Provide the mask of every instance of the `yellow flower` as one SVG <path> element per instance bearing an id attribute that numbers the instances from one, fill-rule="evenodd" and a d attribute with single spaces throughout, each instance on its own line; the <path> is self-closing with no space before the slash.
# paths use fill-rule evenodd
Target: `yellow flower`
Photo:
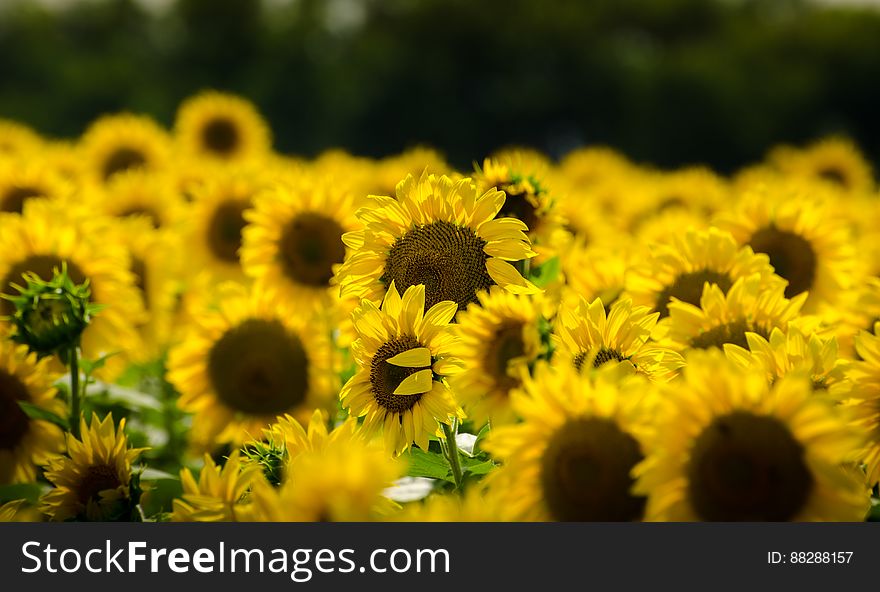
<path id="1" fill-rule="evenodd" d="M 145 449 L 129 448 L 125 430 L 125 418 L 120 421 L 117 429 L 111 414 L 101 421 L 94 415 L 89 426 L 82 418 L 81 441 L 67 433 L 67 455 L 51 457 L 44 476 L 55 487 L 41 497 L 41 509 L 52 521 L 65 521 L 71 519 L 93 521 L 130 521 L 139 501 L 140 491 L 136 484 L 132 486 L 132 463 Z"/>
<path id="2" fill-rule="evenodd" d="M 644 442 L 651 420 L 652 394 L 643 378 L 633 375 L 623 375 L 617 367 L 607 367 L 590 377 L 566 365 L 554 368 L 542 363 L 536 369 L 533 378 L 526 378 L 522 389 L 512 393 L 512 404 L 523 423 L 493 429 L 483 447 L 504 464 L 490 479 L 489 487 L 497 493 L 497 500 L 507 519 L 533 521 L 626 521 L 641 520 L 646 499 L 633 494 L 631 471 L 645 456 Z"/>
<path id="3" fill-rule="evenodd" d="M 691 230 L 677 234 L 667 244 L 655 244 L 646 250 L 640 264 L 634 265 L 627 277 L 627 293 L 637 305 L 647 306 L 659 312 L 662 319 L 669 315 L 669 304 L 675 299 L 698 306 L 706 283 L 718 286 L 725 295 L 738 279 L 759 273 L 759 285 L 767 287 L 784 284 L 784 280 L 774 274 L 767 255 L 754 253 L 749 246 L 739 246 L 731 234 L 713 227 L 702 231 Z"/>
<path id="4" fill-rule="evenodd" d="M 356 430 L 356 419 L 350 418 L 326 438 L 322 445 L 304 449 L 290 459 L 285 471 L 285 480 L 279 487 L 273 487 L 264 481 L 256 483 L 251 497 L 256 520 L 278 522 L 297 521 L 360 521 L 381 519 L 393 510 L 395 504 L 383 496 L 383 492 L 403 473 L 404 467 L 399 461 L 390 458 L 385 450 L 368 442 L 361 430 Z"/>
<path id="5" fill-rule="evenodd" d="M 171 155 L 170 139 L 166 131 L 161 128 L 149 117 L 124 113 L 104 116 L 92 123 L 80 139 L 80 148 L 84 162 L 86 180 L 98 184 L 105 183 L 119 172 L 134 169 L 143 169 L 154 172 L 164 170 L 169 166 Z"/>
<path id="6" fill-rule="evenodd" d="M 60 452 L 63 448 L 63 434 L 58 427 L 44 420 L 31 419 L 19 406 L 18 402 L 25 402 L 60 416 L 65 415 L 65 404 L 56 398 L 56 390 L 53 384 L 55 376 L 48 366 L 49 359 L 38 361 L 35 354 L 28 354 L 26 346 L 15 346 L 4 333 L 0 342 L 0 484 L 35 481 L 37 475 L 36 466 L 43 464 L 49 455 Z"/>
<path id="7" fill-rule="evenodd" d="M 648 496 L 646 519 L 666 521 L 863 521 L 869 505 L 869 494 L 862 480 L 843 467 L 861 443 L 858 432 L 848 427 L 845 415 L 826 398 L 813 396 L 807 377 L 790 374 L 769 387 L 762 369 L 745 370 L 727 360 L 720 351 L 690 352 L 683 380 L 669 385 L 663 395 L 668 405 L 659 420 L 649 458 L 637 468 L 636 493 Z"/>
<path id="8" fill-rule="evenodd" d="M 435 494 L 431 495 L 422 502 L 408 503 L 401 512 L 393 516 L 394 521 L 413 522 L 499 522 L 504 520 L 504 514 L 502 506 L 496 491 L 485 487 L 471 486 L 461 495 Z"/>
<path id="9" fill-rule="evenodd" d="M 561 307 L 556 323 L 553 339 L 557 347 L 553 360 L 561 366 L 572 367 L 580 371 L 589 368 L 597 368 L 608 362 L 622 363 L 625 367 L 654 379 L 667 380 L 682 366 L 683 361 L 680 355 L 668 347 L 648 342 L 660 313 L 651 313 L 649 307 L 634 307 L 628 298 L 618 299 L 607 314 L 601 298 L 589 303 L 582 298 L 576 307 Z"/>
<path id="10" fill-rule="evenodd" d="M 73 185 L 56 172 L 45 160 L 26 158 L 0 160 L 0 212 L 22 213 L 24 204 L 28 200 L 41 197 L 52 200 L 61 200 L 68 199 L 73 190 Z"/>
<path id="11" fill-rule="evenodd" d="M 835 209 L 833 197 L 819 187 L 796 181 L 780 181 L 756 186 L 745 194 L 735 210 L 720 216 L 717 221 L 720 227 L 730 231 L 739 243 L 750 246 L 755 253 L 766 253 L 776 273 L 789 282 L 784 294 L 788 299 L 808 292 L 809 296 L 804 312 L 814 312 L 827 305 L 836 305 L 845 291 L 855 284 L 856 263 L 853 236 L 846 222 Z"/>
<path id="12" fill-rule="evenodd" d="M 848 193 L 870 192 L 875 186 L 870 165 L 851 141 L 841 137 L 828 137 L 803 149 L 797 149 L 789 147 L 780 147 L 771 152 L 769 160 L 780 172 L 786 175 L 803 178 L 812 182 L 826 183 L 838 190 Z"/>
<path id="13" fill-rule="evenodd" d="M 142 169 L 134 169 L 117 173 L 105 185 L 87 192 L 90 204 L 97 211 L 118 218 L 144 218 L 155 228 L 168 229 L 181 216 L 182 200 L 174 187 L 172 179 L 169 175 L 146 172 Z"/>
<path id="14" fill-rule="evenodd" d="M 43 139 L 32 129 L 22 124 L 10 120 L 0 119 L 0 157 L 15 156 L 36 152 L 44 143 Z"/>
<path id="15" fill-rule="evenodd" d="M 191 436 L 194 445 L 204 450 L 226 443 L 237 445 L 261 433 L 279 414 L 290 413 L 299 418 L 306 418 L 314 409 L 332 404 L 332 397 L 338 388 L 328 336 L 310 326 L 310 318 L 282 303 L 273 292 L 260 288 L 247 289 L 228 282 L 217 288 L 217 304 L 206 303 L 203 310 L 196 312 L 183 340 L 170 350 L 168 364 L 168 379 L 180 393 L 178 404 L 181 409 L 195 414 Z"/>
<path id="16" fill-rule="evenodd" d="M 706 284 L 703 289 L 699 307 L 683 301 L 674 300 L 669 304 L 668 333 L 666 337 L 678 347 L 704 349 L 732 344 L 748 348 L 746 333 L 751 332 L 767 338 L 774 328 L 787 329 L 788 323 L 797 319 L 807 295 L 802 293 L 789 300 L 784 295 L 784 286 L 763 287 L 760 273 L 736 279 L 726 295 L 717 284 Z"/>
<path id="17" fill-rule="evenodd" d="M 228 161 L 254 159 L 267 155 L 271 149 L 271 131 L 254 105 L 245 99 L 231 94 L 214 91 L 204 91 L 184 101 L 178 111 L 174 129 L 176 139 L 184 153 L 204 158 L 211 158 Z"/>
<path id="18" fill-rule="evenodd" d="M 539 303 L 529 296 L 510 294 L 496 287 L 489 292 L 480 293 L 478 303 L 472 304 L 460 314 L 453 330 L 460 340 L 455 352 L 461 361 L 461 371 L 450 380 L 450 387 L 467 410 L 470 418 L 479 425 L 491 420 L 493 425 L 512 421 L 513 415 L 509 403 L 509 392 L 521 384 L 521 376 L 538 357 L 541 346 Z"/>
<path id="19" fill-rule="evenodd" d="M 242 464 L 239 452 L 234 450 L 223 466 L 218 466 L 207 453 L 204 457 L 204 464 L 197 482 L 188 468 L 181 469 L 180 475 L 183 492 L 180 498 L 173 500 L 172 521 L 183 522 L 226 522 L 247 521 L 252 518 L 251 508 L 246 496 L 253 485 L 260 477 L 260 466 L 253 464 Z"/>
<path id="20" fill-rule="evenodd" d="M 303 175 L 291 183 L 280 183 L 275 187 L 262 193 L 255 199 L 254 208 L 244 215 L 249 224 L 243 231 L 241 259 L 246 274 L 278 291 L 280 297 L 293 306 L 314 311 L 325 310 L 338 299 L 339 288 L 331 285 L 334 274 L 350 251 L 342 241 L 342 234 L 358 229 L 360 225 L 354 215 L 353 196 L 326 180 Z"/>
<path id="21" fill-rule="evenodd" d="M 26 500 L 21 499 L 8 502 L 0 505 L 0 523 L 11 522 L 40 522 L 42 517 L 38 510 L 28 505 Z"/>
<path id="22" fill-rule="evenodd" d="M 504 193 L 490 190 L 480 196 L 469 178 L 454 181 L 447 177 L 423 174 L 419 180 L 410 175 L 397 185 L 397 198 L 372 196 L 373 206 L 360 209 L 357 215 L 365 225 L 365 229 L 344 234 L 343 242 L 354 251 L 340 269 L 338 275 L 342 295 L 368 299 L 375 303 L 380 302 L 393 281 L 403 290 L 423 283 L 428 307 L 446 300 L 455 302 L 460 311 L 476 300 L 478 293 L 496 284 L 514 293 L 531 293 L 537 290 L 507 261 L 520 261 L 534 256 L 525 233 L 526 227 L 521 221 L 510 218 L 495 219 L 505 200 Z"/>
<path id="23" fill-rule="evenodd" d="M 864 447 L 858 451 L 857 457 L 866 464 L 867 480 L 869 487 L 877 484 L 880 479 L 880 337 L 877 332 L 880 326 L 876 326 L 873 332 L 862 331 L 855 337 L 855 347 L 861 361 L 852 362 L 847 374 L 853 385 L 851 396 L 843 402 L 851 408 L 856 416 L 853 423 L 854 427 L 867 436 Z"/>
<path id="24" fill-rule="evenodd" d="M 439 302 L 425 311 L 425 289 L 424 285 L 410 286 L 401 298 L 393 280 L 380 309 L 367 299 L 353 312 L 353 322 L 359 338 L 350 347 L 359 371 L 343 386 L 340 396 L 342 404 L 353 416 L 364 417 L 363 429 L 371 434 L 383 430 L 387 451 L 398 455 L 414 442 L 427 451 L 429 437 L 437 431 L 437 422 L 450 424 L 453 418 L 460 415 L 458 407 L 442 377 L 454 372 L 459 362 L 453 355 L 457 343 L 448 326 L 456 311 L 456 303 L 449 301 Z"/>

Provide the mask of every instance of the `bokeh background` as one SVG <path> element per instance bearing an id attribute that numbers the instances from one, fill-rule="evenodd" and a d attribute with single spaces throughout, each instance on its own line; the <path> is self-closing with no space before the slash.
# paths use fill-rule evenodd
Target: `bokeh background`
<path id="1" fill-rule="evenodd" d="M 609 144 L 638 161 L 670 167 L 703 162 L 724 173 L 760 159 L 774 143 L 803 143 L 828 134 L 845 134 L 856 141 L 875 165 L 880 157 L 880 15 L 875 2 L 818 3 L 795 0 L 281 0 L 0 0 L 0 117 L 22 121 L 50 136 L 75 137 L 99 114 L 123 110 L 147 113 L 169 126 L 180 100 L 206 87 L 236 92 L 251 99 L 271 122 L 278 150 L 310 156 L 334 146 L 367 156 L 383 156 L 423 143 L 443 151 L 453 165 L 464 167 L 502 145 L 527 144 L 556 157 L 582 144 Z"/>

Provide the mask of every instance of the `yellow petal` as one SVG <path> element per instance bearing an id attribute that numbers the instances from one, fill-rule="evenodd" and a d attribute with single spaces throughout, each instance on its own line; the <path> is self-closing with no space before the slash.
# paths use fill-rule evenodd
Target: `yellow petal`
<path id="1" fill-rule="evenodd" d="M 403 367 L 420 368 L 429 367 L 431 364 L 431 354 L 428 348 L 422 347 L 414 348 L 396 355 L 386 360 L 389 364 Z"/>
<path id="2" fill-rule="evenodd" d="M 409 376 L 401 382 L 399 386 L 394 390 L 393 394 L 398 395 L 409 395 L 422 394 L 431 390 L 432 386 L 433 372 L 429 369 L 425 369 L 417 372 Z"/>

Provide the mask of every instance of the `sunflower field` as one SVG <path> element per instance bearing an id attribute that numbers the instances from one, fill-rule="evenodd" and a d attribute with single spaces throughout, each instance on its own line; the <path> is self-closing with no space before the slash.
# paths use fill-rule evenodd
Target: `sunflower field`
<path id="1" fill-rule="evenodd" d="M 0 521 L 860 521 L 877 517 L 880 441 L 880 199 L 870 164 L 845 137 L 771 149 L 764 160 L 726 177 L 699 166 L 667 171 L 640 165 L 607 146 L 580 147 L 557 161 L 523 146 L 498 151 L 459 171 L 428 147 L 375 160 L 334 149 L 309 160 L 272 151 L 272 129 L 252 103 L 236 95 L 206 90 L 181 103 L 171 131 L 146 116 L 124 113 L 101 116 L 75 141 L 52 140 L 13 120 L 0 120 Z"/>

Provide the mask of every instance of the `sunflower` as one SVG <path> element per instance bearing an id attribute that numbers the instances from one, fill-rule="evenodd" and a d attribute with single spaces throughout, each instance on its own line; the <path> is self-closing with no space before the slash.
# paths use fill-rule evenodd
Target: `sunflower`
<path id="1" fill-rule="evenodd" d="M 296 184 L 281 184 L 260 194 L 254 202 L 254 209 L 246 213 L 245 218 L 248 222 L 242 234 L 241 261 L 246 274 L 277 289 L 281 297 L 292 305 L 315 311 L 325 309 L 338 298 L 338 287 L 331 286 L 334 274 L 350 251 L 342 241 L 342 234 L 358 229 L 360 225 L 353 213 L 353 195 L 339 190 L 328 181 L 302 177 Z"/>
<path id="2" fill-rule="evenodd" d="M 163 174 L 150 173 L 140 169 L 134 169 L 117 173 L 106 185 L 88 192 L 95 211 L 117 218 L 144 218 L 155 228 L 168 228 L 180 217 L 182 204 L 180 196 L 176 191 L 170 176 Z"/>
<path id="3" fill-rule="evenodd" d="M 234 451 L 222 466 L 218 466 L 207 453 L 204 457 L 204 463 L 197 482 L 189 468 L 185 468 L 180 471 L 180 478 L 183 491 L 180 498 L 173 500 L 171 520 L 178 522 L 225 522 L 248 521 L 252 518 L 250 503 L 245 497 L 253 485 L 260 477 L 260 466 L 243 464 L 238 451 Z"/>
<path id="4" fill-rule="evenodd" d="M 174 130 L 177 141 L 184 152 L 193 155 L 227 161 L 253 159 L 267 155 L 271 150 L 271 130 L 253 104 L 245 99 L 231 94 L 214 91 L 204 91 L 184 101 L 178 109 Z"/>
<path id="5" fill-rule="evenodd" d="M 822 306 L 836 305 L 842 296 L 855 282 L 856 260 L 850 228 L 839 214 L 831 198 L 818 187 L 799 182 L 781 181 L 758 186 L 746 193 L 735 210 L 719 217 L 717 222 L 720 227 L 730 231 L 739 243 L 750 246 L 755 253 L 766 253 L 776 273 L 788 281 L 784 296 L 789 298 L 805 293 L 810 293 L 804 311 L 813 313 Z"/>
<path id="6" fill-rule="evenodd" d="M 85 162 L 87 179 L 101 185 L 120 172 L 133 169 L 144 169 L 150 171 L 163 171 L 169 166 L 171 155 L 170 139 L 167 133 L 151 119 L 145 116 L 124 113 L 102 117 L 90 125 L 80 140 L 80 149 Z"/>
<path id="7" fill-rule="evenodd" d="M 875 325 L 872 332 L 862 331 L 855 337 L 855 347 L 861 361 L 852 362 L 847 374 L 853 385 L 851 396 L 844 401 L 847 406 L 853 409 L 855 415 L 854 426 L 859 432 L 867 435 L 867 441 L 857 456 L 866 464 L 867 480 L 869 487 L 877 484 L 880 479 L 880 334 L 880 325 Z"/>
<path id="8" fill-rule="evenodd" d="M 814 143 L 802 150 L 789 147 L 781 147 L 772 151 L 768 159 L 773 166 L 785 175 L 804 178 L 809 181 L 826 183 L 839 190 L 851 194 L 873 191 L 875 186 L 870 165 L 851 140 L 840 137 L 829 137 Z"/>
<path id="9" fill-rule="evenodd" d="M 27 500 L 21 499 L 5 503 L 0 506 L 0 523 L 15 522 L 38 522 L 42 521 L 42 517 L 38 510 L 29 505 Z"/>
<path id="10" fill-rule="evenodd" d="M 698 306 L 706 284 L 718 286 L 722 293 L 726 294 L 738 279 L 758 273 L 760 285 L 768 287 L 784 285 L 784 280 L 774 274 L 767 255 L 754 253 L 750 247 L 739 245 L 730 233 L 713 227 L 702 231 L 690 229 L 683 234 L 677 233 L 667 244 L 653 244 L 645 251 L 640 263 L 633 266 L 626 279 L 626 292 L 638 306 L 647 306 L 660 313 L 660 319 L 669 316 L 669 304 L 675 299 Z"/>
<path id="11" fill-rule="evenodd" d="M 32 198 L 40 197 L 52 200 L 63 200 L 68 198 L 73 190 L 72 184 L 68 182 L 43 160 L 19 159 L 0 160 L 0 212 L 21 213 L 25 202 Z"/>
<path id="12" fill-rule="evenodd" d="M 374 164 L 369 176 L 369 187 L 365 194 L 390 195 L 394 193 L 397 183 L 408 175 L 418 176 L 425 172 L 436 175 L 450 174 L 451 168 L 445 161 L 442 155 L 433 149 L 422 147 L 415 147 L 399 154 L 382 159 Z"/>
<path id="13" fill-rule="evenodd" d="M 557 211 L 556 200 L 552 197 L 546 184 L 547 166 L 542 160 L 521 151 L 513 151 L 495 158 L 488 158 L 484 160 L 482 167 L 476 167 L 474 178 L 478 191 L 484 192 L 494 189 L 504 191 L 506 197 L 502 206 L 496 215 L 499 219 L 512 218 L 520 221 L 526 225 L 528 238 L 538 253 L 538 262 L 555 255 L 565 238 L 562 226 L 564 221 Z"/>
<path id="14" fill-rule="evenodd" d="M 10 120 L 0 119 L 0 157 L 9 156 L 16 156 L 31 153 L 35 153 L 43 146 L 43 140 L 37 132 L 22 124 Z"/>
<path id="15" fill-rule="evenodd" d="M 363 428 L 370 434 L 383 429 L 387 450 L 398 455 L 414 442 L 427 451 L 429 438 L 438 430 L 437 422 L 450 424 L 455 417 L 463 417 L 443 378 L 456 370 L 459 362 L 452 354 L 456 347 L 456 340 L 447 326 L 458 309 L 453 301 L 438 302 L 425 311 L 425 289 L 423 285 L 410 286 L 401 298 L 393 280 L 380 309 L 367 299 L 353 312 L 353 322 L 359 338 L 351 345 L 351 351 L 358 368 L 357 373 L 344 385 L 340 394 L 342 405 L 351 415 L 364 418 Z"/>
<path id="16" fill-rule="evenodd" d="M 322 445 L 303 450 L 291 458 L 285 470 L 285 480 L 279 487 L 273 487 L 264 481 L 256 483 L 251 497 L 256 520 L 277 522 L 332 521 L 362 521 L 381 518 L 390 513 L 395 505 L 382 495 L 406 469 L 400 461 L 389 458 L 386 451 L 365 440 L 361 431 L 356 429 L 356 419 L 350 418 L 326 438 Z"/>
<path id="17" fill-rule="evenodd" d="M 41 510 L 53 521 L 127 521 L 131 519 L 140 498 L 138 482 L 132 478 L 132 462 L 146 449 L 130 448 L 124 431 L 125 419 L 121 419 L 117 428 L 112 415 L 108 414 L 102 421 L 93 415 L 89 426 L 82 418 L 81 441 L 67 433 L 67 455 L 49 458 L 45 474 L 46 479 L 55 487 L 41 497 Z"/>
<path id="18" fill-rule="evenodd" d="M 632 494 L 632 470 L 645 456 L 644 441 L 648 432 L 652 395 L 641 376 L 622 376 L 617 368 L 609 367 L 590 377 L 568 366 L 553 368 L 541 362 L 535 369 L 534 378 L 526 378 L 522 388 L 512 393 L 512 404 L 523 423 L 497 428 L 491 432 L 483 447 L 504 464 L 490 479 L 490 488 L 497 493 L 497 501 L 508 519 L 523 521 L 626 521 L 641 520 L 646 498 Z"/>
<path id="19" fill-rule="evenodd" d="M 466 489 L 463 495 L 447 495 L 437 494 L 431 495 L 422 502 L 410 503 L 405 506 L 402 511 L 392 517 L 394 521 L 411 522 L 500 522 L 504 520 L 503 509 L 496 490 L 473 486 Z"/>
<path id="20" fill-rule="evenodd" d="M 169 351 L 168 379 L 180 393 L 178 404 L 182 410 L 194 413 L 192 439 L 195 446 L 207 450 L 214 446 L 229 443 L 237 445 L 261 433 L 279 414 L 288 413 L 300 418 L 306 417 L 315 409 L 329 406 L 337 388 L 328 336 L 311 328 L 308 317 L 287 306 L 271 291 L 257 287 L 250 290 L 230 282 L 218 287 L 216 305 L 206 304 L 204 310 L 196 313 L 183 340 Z"/>
<path id="21" fill-rule="evenodd" d="M 583 247 L 575 243 L 563 252 L 560 257 L 562 283 L 547 285 L 548 298 L 559 294 L 559 301 L 566 306 L 577 306 L 581 297 L 590 302 L 600 297 L 608 313 L 611 307 L 624 292 L 627 275 L 632 265 L 632 250 L 622 243 L 617 249 L 594 245 Z"/>
<path id="22" fill-rule="evenodd" d="M 453 377 L 450 383 L 452 390 L 468 411 L 469 417 L 479 426 L 490 420 L 493 424 L 510 422 L 513 418 L 509 402 L 509 391 L 520 386 L 522 372 L 527 373 L 541 352 L 541 343 L 539 303 L 531 296 L 510 294 L 496 287 L 478 296 L 479 301 L 460 314 L 453 330 L 460 340 L 456 353 L 462 364 L 461 372 Z"/>
<path id="23" fill-rule="evenodd" d="M 479 196 L 471 179 L 465 178 L 454 181 L 447 177 L 424 174 L 418 180 L 410 174 L 397 187 L 397 198 L 370 196 L 375 206 L 362 208 L 357 214 L 366 228 L 343 235 L 343 242 L 354 251 L 337 272 L 342 294 L 381 302 L 392 281 L 404 290 L 414 285 L 424 284 L 428 308 L 445 300 L 456 302 L 459 311 L 476 301 L 478 293 L 496 284 L 514 293 L 532 293 L 538 290 L 507 261 L 520 261 L 534 256 L 522 222 L 511 218 L 494 219 L 506 200 L 503 192 L 490 190 Z"/>
<path id="24" fill-rule="evenodd" d="M 38 361 L 35 354 L 28 354 L 26 346 L 13 344 L 4 334 L 0 340 L 0 485 L 34 481 L 37 475 L 36 466 L 43 464 L 48 456 L 63 450 L 63 434 L 57 426 L 46 421 L 31 418 L 19 407 L 19 402 L 26 402 L 43 410 L 63 416 L 65 412 L 65 404 L 56 398 L 56 390 L 53 384 L 56 377 L 48 367 L 48 360 Z"/>
<path id="25" fill-rule="evenodd" d="M 771 383 L 791 373 L 802 373 L 809 376 L 813 390 L 817 392 L 832 392 L 842 388 L 846 388 L 845 379 L 846 362 L 838 356 L 838 345 L 835 337 L 824 338 L 814 333 L 808 335 L 794 324 L 790 324 L 785 332 L 778 328 L 773 328 L 768 339 L 756 333 L 746 332 L 748 349 L 730 343 L 724 344 L 723 350 L 729 359 L 744 367 L 757 366 L 764 369 Z"/>
<path id="26" fill-rule="evenodd" d="M 103 306 L 83 333 L 81 345 L 85 356 L 92 360 L 109 353 L 118 353 L 108 359 L 105 371 L 110 374 L 120 369 L 126 355 L 141 346 L 135 326 L 145 320 L 143 304 L 135 287 L 135 279 L 130 269 L 128 252 L 108 235 L 105 221 L 85 216 L 81 210 L 41 199 L 33 199 L 25 203 L 23 215 L 8 215 L 0 226 L 0 289 L 4 294 L 19 294 L 12 284 L 22 284 L 22 273 L 33 272 L 46 281 L 51 279 L 54 271 L 66 263 L 69 276 L 78 285 L 88 280 L 93 302 Z M 13 303 L 3 299 L 0 303 L 0 314 L 11 315 L 14 311 Z"/>
<path id="27" fill-rule="evenodd" d="M 246 168 L 218 174 L 204 183 L 193 187 L 193 198 L 188 215 L 188 225 L 185 231 L 185 240 L 193 257 L 193 271 L 205 269 L 216 279 L 242 281 L 246 278 L 240 260 L 240 250 L 242 246 L 242 232 L 247 224 L 243 213 L 252 207 L 254 196 L 266 188 L 265 176 L 250 168 Z"/>
<path id="28" fill-rule="evenodd" d="M 745 370 L 726 359 L 720 351 L 696 352 L 689 354 L 683 380 L 669 387 L 664 396 L 668 406 L 656 430 L 650 457 L 637 468 L 636 493 L 648 496 L 647 519 L 666 521 L 863 521 L 869 505 L 868 489 L 843 466 L 862 441 L 847 424 L 845 415 L 827 399 L 813 396 L 807 377 L 794 374 L 783 377 L 770 388 L 762 369 Z"/>
<path id="29" fill-rule="evenodd" d="M 602 300 L 598 298 L 589 303 L 582 297 L 576 307 L 562 305 L 557 319 L 553 339 L 556 346 L 554 361 L 559 366 L 572 367 L 581 372 L 589 368 L 598 368 L 608 362 L 623 363 L 625 367 L 654 379 L 665 380 L 671 378 L 683 362 L 680 355 L 668 347 L 649 342 L 650 335 L 659 317 L 659 313 L 652 313 L 648 307 L 634 306 L 629 298 L 618 299 L 607 313 Z"/>
<path id="30" fill-rule="evenodd" d="M 807 295 L 802 293 L 789 300 L 784 295 L 784 286 L 762 287 L 762 276 L 758 273 L 737 279 L 725 294 L 717 284 L 705 284 L 698 307 L 687 302 L 675 300 L 669 304 L 668 332 L 665 336 L 674 344 L 682 348 L 688 347 L 702 349 L 732 344 L 748 348 L 746 333 L 751 332 L 768 338 L 774 328 L 786 329 L 790 322 L 797 319 Z"/>

